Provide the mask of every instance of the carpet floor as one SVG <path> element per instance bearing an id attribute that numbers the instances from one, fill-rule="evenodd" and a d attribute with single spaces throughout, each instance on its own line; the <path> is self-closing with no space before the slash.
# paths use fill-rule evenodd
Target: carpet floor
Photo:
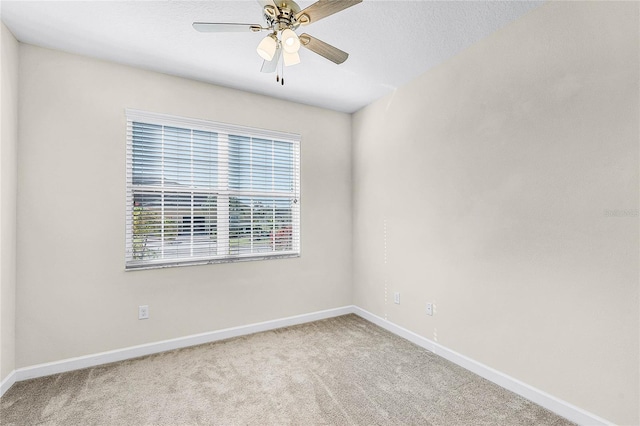
<path id="1" fill-rule="evenodd" d="M 0 400 L 0 425 L 329 425 L 537 425 L 564 426 L 572 423 L 529 401 L 354 315 L 339 317 L 95 367 L 16 383 Z"/>

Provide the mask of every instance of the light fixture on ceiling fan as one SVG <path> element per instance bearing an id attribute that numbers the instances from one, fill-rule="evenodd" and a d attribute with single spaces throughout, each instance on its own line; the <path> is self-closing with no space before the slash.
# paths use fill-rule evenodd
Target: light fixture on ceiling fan
<path id="1" fill-rule="evenodd" d="M 305 26 L 362 2 L 362 0 L 319 0 L 303 10 L 292 0 L 257 0 L 262 7 L 266 25 L 254 24 L 220 23 L 194 22 L 192 27 L 200 32 L 254 32 L 267 31 L 271 33 L 259 42 L 257 49 L 258 55 L 264 59 L 261 71 L 265 73 L 271 73 L 276 71 L 281 58 L 285 67 L 300 63 L 299 49 L 302 46 L 337 64 L 343 63 L 349 55 L 345 52 L 305 33 L 298 36 L 295 32 L 301 25 Z M 277 76 L 277 80 L 284 86 L 284 80 Z"/>

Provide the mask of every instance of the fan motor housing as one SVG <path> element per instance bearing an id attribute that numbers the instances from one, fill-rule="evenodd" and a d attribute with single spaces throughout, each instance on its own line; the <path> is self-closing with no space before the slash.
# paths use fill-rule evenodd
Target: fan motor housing
<path id="1" fill-rule="evenodd" d="M 272 7 L 268 6 L 265 7 L 265 17 L 271 26 L 275 25 L 280 29 L 295 27 L 299 25 L 296 21 L 295 15 L 300 12 L 300 8 L 294 1 L 288 0 L 284 0 L 276 2 L 277 10 L 274 11 Z"/>

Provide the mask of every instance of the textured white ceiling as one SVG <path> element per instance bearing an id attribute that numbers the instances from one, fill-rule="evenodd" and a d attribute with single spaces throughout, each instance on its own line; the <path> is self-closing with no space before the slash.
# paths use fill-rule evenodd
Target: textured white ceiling
<path id="1" fill-rule="evenodd" d="M 344 112 L 354 112 L 442 62 L 539 5 L 541 1 L 392 1 L 368 0 L 321 21 L 300 29 L 351 54 L 343 65 L 336 65 L 305 49 L 301 49 L 301 64 L 285 68 L 285 87 L 276 84 L 275 75 L 259 73 L 262 61 L 254 50 L 265 33 L 198 33 L 191 27 L 192 21 L 263 23 L 261 9 L 256 0 L 234 1 L 1 1 L 1 18 L 19 41 L 171 74 Z M 302 9 L 314 1 L 297 1 Z"/>

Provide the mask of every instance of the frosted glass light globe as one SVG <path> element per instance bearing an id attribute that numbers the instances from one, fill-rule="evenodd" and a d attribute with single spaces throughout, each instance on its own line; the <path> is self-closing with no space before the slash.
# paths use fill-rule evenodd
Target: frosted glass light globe
<path id="1" fill-rule="evenodd" d="M 300 58 L 298 53 L 296 52 L 290 53 L 285 50 L 287 49 L 284 49 L 283 55 L 284 65 L 286 66 L 290 66 L 295 65 L 300 63 Z"/>
<path id="2" fill-rule="evenodd" d="M 264 38 L 259 44 L 257 48 L 257 52 L 264 60 L 269 61 L 273 59 L 277 46 L 277 42 L 273 36 L 274 35 L 269 35 Z"/>
<path id="3" fill-rule="evenodd" d="M 289 29 L 284 29 L 281 34 L 281 38 L 284 50 L 288 53 L 296 53 L 300 48 L 300 41 L 297 35 L 293 30 Z"/>

